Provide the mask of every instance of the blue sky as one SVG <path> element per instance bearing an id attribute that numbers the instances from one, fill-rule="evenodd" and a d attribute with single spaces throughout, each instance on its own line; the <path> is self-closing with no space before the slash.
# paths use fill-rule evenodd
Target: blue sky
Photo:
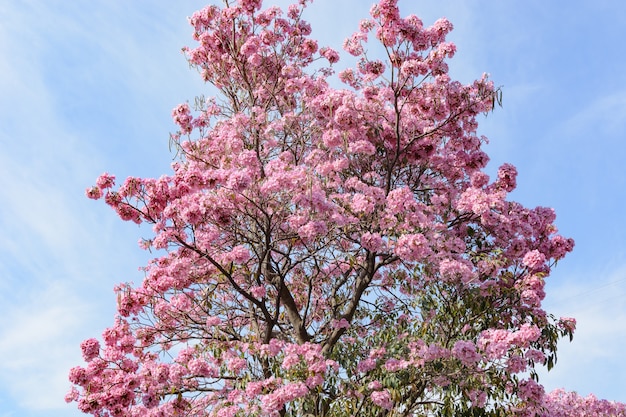
<path id="1" fill-rule="evenodd" d="M 104 170 L 119 176 L 158 176 L 169 172 L 168 134 L 175 129 L 169 116 L 174 106 L 208 91 L 184 59 L 179 48 L 192 42 L 186 18 L 205 4 L 201 1 L 149 1 L 26 0 L 0 3 L 0 248 L 0 391 L 0 416 L 77 416 L 81 414 L 63 402 L 69 368 L 81 363 L 79 341 L 97 335 L 112 322 L 115 302 L 112 286 L 120 281 L 141 281 L 140 268 L 148 259 L 136 242 L 150 231 L 121 221 L 103 204 L 85 199 L 84 191 Z M 554 2 L 531 0 L 524 2 L 406 0 L 400 3 L 402 14 L 415 13 L 428 23 L 446 15 L 456 27 L 450 38 L 459 49 L 451 64 L 452 76 L 467 83 L 487 71 L 504 92 L 503 106 L 481 121 L 480 132 L 490 138 L 491 173 L 504 161 L 516 165 L 520 173 L 513 198 L 529 206 L 554 206 L 560 231 L 577 242 L 574 252 L 562 261 L 549 279 L 546 307 L 557 315 L 575 316 L 580 326 L 573 343 L 561 342 L 558 366 L 542 378 L 548 389 L 559 387 L 626 402 L 626 361 L 622 352 L 626 339 L 626 230 L 624 219 L 626 196 L 626 3 L 619 0 Z M 370 0 L 316 0 L 307 13 L 316 37 L 337 49 L 369 9 Z"/>

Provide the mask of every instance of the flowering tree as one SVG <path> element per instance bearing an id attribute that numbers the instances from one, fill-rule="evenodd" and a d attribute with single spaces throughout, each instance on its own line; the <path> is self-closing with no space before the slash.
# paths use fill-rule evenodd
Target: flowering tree
<path id="1" fill-rule="evenodd" d="M 172 112 L 179 130 L 171 139 L 180 155 L 171 175 L 156 179 L 128 178 L 116 189 L 112 175 L 103 174 L 86 194 L 93 199 L 103 198 L 124 220 L 152 224 L 154 236 L 140 245 L 161 254 L 146 267 L 141 286 L 118 285 L 118 313 L 112 326 L 104 331 L 101 342 L 90 338 L 81 344 L 86 366 L 71 369 L 72 389 L 67 397 L 84 412 L 99 416 L 481 416 L 559 414 L 559 405 L 579 400 L 562 395 L 545 396 L 534 367 L 555 364 L 557 339 L 574 331 L 574 319 L 556 319 L 541 309 L 545 280 L 554 264 L 573 248 L 573 241 L 556 234 L 554 211 L 543 207 L 529 209 L 506 198 L 516 185 L 516 168 L 503 164 L 493 181 L 482 171 L 489 159 L 480 146 L 487 140 L 476 135 L 476 116 L 491 111 L 500 93 L 485 76 L 467 86 L 450 79 L 446 62 L 456 50 L 445 38 L 453 26 L 443 19 L 426 28 L 416 16 L 400 17 L 395 0 L 382 0 L 343 47 L 359 64 L 337 73 L 345 88 L 330 86 L 340 54 L 310 38 L 311 28 L 301 17 L 306 1 L 290 6 L 284 14 L 277 6 L 262 10 L 261 0 L 243 0 L 223 7 L 209 6 L 190 17 L 198 47 L 185 50 L 189 61 L 219 93 L 215 98 L 196 100 L 195 112 L 185 103 Z M 384 59 L 371 58 L 365 47 L 370 40 L 378 43 Z"/>
<path id="2" fill-rule="evenodd" d="M 544 398 L 543 403 L 544 414 L 550 417 L 621 417 L 626 416 L 626 404 L 607 401 L 598 399 L 592 394 L 584 398 L 575 393 L 569 393 L 559 389 L 546 394 Z"/>

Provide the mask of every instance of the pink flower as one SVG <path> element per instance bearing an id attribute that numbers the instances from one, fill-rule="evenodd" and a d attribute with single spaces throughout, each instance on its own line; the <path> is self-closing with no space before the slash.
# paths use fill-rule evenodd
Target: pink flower
<path id="1" fill-rule="evenodd" d="M 227 365 L 232 372 L 236 374 L 240 373 L 243 369 L 247 367 L 247 362 L 245 359 L 237 357 L 227 358 Z"/>
<path id="2" fill-rule="evenodd" d="M 468 261 L 464 260 L 457 260 L 443 259 L 439 265 L 439 270 L 441 275 L 444 279 L 459 278 L 463 284 L 468 284 L 477 277 L 472 268 L 472 264 Z"/>
<path id="3" fill-rule="evenodd" d="M 288 370 L 299 363 L 300 363 L 300 357 L 297 355 L 292 353 L 285 356 L 282 363 L 282 368 L 286 370 Z"/>
<path id="4" fill-rule="evenodd" d="M 506 354 L 510 346 L 510 334 L 508 331 L 501 329 L 488 329 L 490 330 L 483 331 L 478 341 L 478 346 L 484 351 L 488 358 L 493 359 L 500 359 Z"/>
<path id="5" fill-rule="evenodd" d="M 370 390 L 379 390 L 383 388 L 382 383 L 376 380 L 371 382 L 367 385 L 367 388 Z"/>
<path id="6" fill-rule="evenodd" d="M 512 343 L 520 347 L 528 347 L 530 343 L 538 340 L 541 336 L 541 331 L 538 326 L 526 323 L 519 327 L 520 329 L 510 334 L 509 339 Z"/>
<path id="7" fill-rule="evenodd" d="M 543 298 L 542 294 L 532 290 L 527 290 L 520 292 L 520 299 L 523 304 L 527 306 L 534 307 L 539 307 Z"/>
<path id="8" fill-rule="evenodd" d="M 85 386 L 88 382 L 89 379 L 87 374 L 85 368 L 79 367 L 73 367 L 70 371 L 69 378 L 70 382 L 77 385 L 81 386 Z"/>
<path id="9" fill-rule="evenodd" d="M 264 381 L 252 381 L 247 384 L 245 390 L 246 395 L 251 398 L 255 398 L 256 397 L 261 393 L 263 389 Z"/>
<path id="10" fill-rule="evenodd" d="M 343 318 L 339 320 L 334 320 L 332 321 L 332 325 L 333 327 L 338 329 L 341 328 L 346 328 L 346 329 L 350 327 L 350 323 L 344 318 Z"/>
<path id="11" fill-rule="evenodd" d="M 102 192 L 101 188 L 95 186 L 93 187 L 87 188 L 85 193 L 88 198 L 96 200 L 101 198 L 103 193 Z"/>
<path id="12" fill-rule="evenodd" d="M 189 134 L 192 130 L 192 118 L 190 110 L 188 104 L 181 104 L 175 108 L 172 112 L 172 116 L 174 121 L 180 128 L 182 133 Z"/>
<path id="13" fill-rule="evenodd" d="M 373 403 L 384 409 L 391 410 L 393 407 L 393 402 L 390 394 L 386 389 L 381 391 L 375 391 L 371 393 L 370 397 Z"/>
<path id="14" fill-rule="evenodd" d="M 260 43 L 260 39 L 257 37 L 249 37 L 246 41 L 241 47 L 241 53 L 248 56 L 254 54 L 259 49 Z"/>
<path id="15" fill-rule="evenodd" d="M 250 253 L 248 249 L 243 245 L 238 245 L 240 246 L 235 246 L 231 251 L 229 255 L 229 258 L 234 262 L 240 264 L 242 264 L 246 262 L 250 259 Z"/>
<path id="16" fill-rule="evenodd" d="M 573 332 L 576 328 L 576 326 L 577 322 L 575 318 L 567 317 L 561 317 L 558 322 L 558 326 L 561 328 L 570 332 Z"/>
<path id="17" fill-rule="evenodd" d="M 527 369 L 527 362 L 521 356 L 517 355 L 513 355 L 508 358 L 507 363 L 507 370 L 513 374 L 523 372 Z"/>
<path id="18" fill-rule="evenodd" d="M 77 401 L 78 400 L 80 396 L 79 391 L 75 388 L 77 387 L 72 387 L 68 393 L 66 394 L 64 398 L 66 403 L 69 403 L 73 401 Z"/>
<path id="19" fill-rule="evenodd" d="M 368 79 L 372 79 L 384 73 L 385 69 L 385 65 L 382 61 L 378 60 L 372 61 L 367 60 L 363 60 L 359 62 L 359 68 L 361 72 L 366 75 L 369 75 Z"/>
<path id="20" fill-rule="evenodd" d="M 281 399 L 278 393 L 274 392 L 269 394 L 261 396 L 261 407 L 263 411 L 268 415 L 272 415 L 280 410 L 284 403 Z"/>
<path id="21" fill-rule="evenodd" d="M 525 254 L 522 263 L 531 270 L 535 271 L 541 269 L 544 265 L 546 261 L 545 255 L 537 250 L 533 250 Z"/>
<path id="22" fill-rule="evenodd" d="M 268 349 L 270 356 L 274 356 L 278 355 L 283 348 L 284 346 L 284 342 L 274 338 L 272 339 L 271 339 L 268 345 Z"/>
<path id="23" fill-rule="evenodd" d="M 485 405 L 487 400 L 487 396 L 485 392 L 483 391 L 475 390 L 471 390 L 468 394 L 468 395 L 473 406 L 476 407 L 483 408 Z"/>
<path id="24" fill-rule="evenodd" d="M 261 8 L 262 2 L 261 0 L 242 0 L 240 3 L 242 9 L 251 14 L 255 11 L 259 10 Z"/>
<path id="25" fill-rule="evenodd" d="M 91 338 L 86 340 L 81 343 L 81 348 L 83 357 L 86 362 L 90 362 L 93 359 L 99 355 L 100 348 L 100 344 L 95 338 Z"/>
<path id="26" fill-rule="evenodd" d="M 265 287 L 263 286 L 255 286 L 250 289 L 250 293 L 257 299 L 261 299 L 266 296 L 267 292 Z"/>
<path id="27" fill-rule="evenodd" d="M 572 251 L 574 247 L 574 240 L 570 238 L 567 239 L 559 235 L 550 237 L 550 257 L 558 260 L 564 258 L 565 254 Z"/>
<path id="28" fill-rule="evenodd" d="M 96 186 L 101 189 L 111 188 L 114 186 L 115 182 L 115 176 L 107 173 L 106 172 L 102 174 L 101 174 L 96 181 Z"/>
<path id="29" fill-rule="evenodd" d="M 194 358 L 188 362 L 188 368 L 190 372 L 194 375 L 206 377 L 218 377 L 218 371 L 212 367 L 204 360 L 200 358 Z"/>
<path id="30" fill-rule="evenodd" d="M 301 13 L 301 9 L 295 4 L 290 4 L 288 7 L 288 17 L 295 20 L 298 19 L 299 14 Z"/>
<path id="31" fill-rule="evenodd" d="M 544 353 L 539 350 L 535 349 L 530 349 L 525 353 L 525 358 L 529 360 L 535 362 L 533 363 L 545 364 L 546 360 L 546 357 Z"/>
<path id="32" fill-rule="evenodd" d="M 304 397 L 309 391 L 309 389 L 304 382 L 296 382 L 285 385 L 282 389 L 282 394 L 286 401 L 292 401 L 298 398 Z"/>
<path id="33" fill-rule="evenodd" d="M 331 129 L 324 132 L 322 136 L 323 140 L 325 146 L 330 147 L 328 148 L 339 146 L 343 143 L 343 139 L 340 131 L 336 129 Z"/>
<path id="34" fill-rule="evenodd" d="M 385 369 L 391 372 L 396 372 L 400 370 L 405 369 L 409 366 L 409 362 L 405 360 L 400 360 L 393 358 L 389 358 L 385 363 L 384 368 L 385 366 Z"/>
<path id="35" fill-rule="evenodd" d="M 464 365 L 469 366 L 475 365 L 482 357 L 477 353 L 476 348 L 473 342 L 469 341 L 459 340 L 454 345 L 452 349 L 452 354 L 464 364 Z"/>
<path id="36" fill-rule="evenodd" d="M 372 155 L 376 153 L 376 149 L 374 145 L 368 141 L 364 140 L 360 140 L 351 143 L 348 147 L 348 152 L 352 154 L 357 154 Z"/>
<path id="37" fill-rule="evenodd" d="M 489 181 L 489 177 L 486 173 L 482 172 L 476 172 L 472 174 L 471 179 L 471 183 L 472 187 L 479 188 L 481 188 L 485 186 Z"/>
<path id="38" fill-rule="evenodd" d="M 357 56 L 363 53 L 364 51 L 363 47 L 361 43 L 362 41 L 367 39 L 367 36 L 363 33 L 355 32 L 351 37 L 346 39 L 343 44 L 343 47 L 350 55 Z"/>
<path id="39" fill-rule="evenodd" d="M 380 234 L 367 232 L 362 235 L 361 240 L 361 244 L 367 249 L 372 252 L 376 252 L 383 249 L 384 243 Z"/>
<path id="40" fill-rule="evenodd" d="M 320 386 L 324 383 L 324 378 L 323 376 L 319 374 L 315 374 L 315 375 L 308 377 L 306 381 L 306 385 L 311 389 L 315 387 Z"/>
<path id="41" fill-rule="evenodd" d="M 370 213 L 374 211 L 375 205 L 372 201 L 370 197 L 362 194 L 355 194 L 352 199 L 352 203 L 351 205 L 354 212 L 359 213 Z"/>
<path id="42" fill-rule="evenodd" d="M 329 61 L 330 64 L 333 64 L 339 61 L 339 55 L 336 51 L 331 48 L 326 47 L 322 47 L 320 50 L 320 54 Z"/>
<path id="43" fill-rule="evenodd" d="M 211 316 L 213 317 L 208 317 L 206 320 L 206 324 L 207 328 L 210 328 L 214 326 L 220 325 L 222 321 L 219 317 Z"/>
<path id="44" fill-rule="evenodd" d="M 325 223 L 320 221 L 309 221 L 304 225 L 298 228 L 298 233 L 303 240 L 308 241 L 322 236 L 327 232 L 327 228 Z"/>
<path id="45" fill-rule="evenodd" d="M 362 81 L 358 75 L 351 69 L 344 69 L 339 74 L 339 79 L 344 83 L 350 86 L 355 89 L 360 89 L 362 85 Z"/>
<path id="46" fill-rule="evenodd" d="M 496 193 L 490 194 L 479 188 L 470 187 L 463 191 L 457 203 L 457 208 L 462 211 L 473 212 L 479 215 L 483 215 L 497 206 L 504 196 L 501 194 Z"/>
<path id="47" fill-rule="evenodd" d="M 519 390 L 519 395 L 522 400 L 530 401 L 535 403 L 539 403 L 543 396 L 545 392 L 544 388 L 532 379 L 520 381 L 518 388 Z"/>
<path id="48" fill-rule="evenodd" d="M 507 163 L 502 165 L 498 170 L 498 175 L 497 184 L 502 188 L 508 192 L 513 191 L 516 187 L 516 182 L 517 172 L 516 168 L 512 165 Z"/>
<path id="49" fill-rule="evenodd" d="M 357 366 L 357 371 L 362 373 L 366 373 L 376 367 L 376 360 L 371 358 L 367 358 L 359 362 Z"/>
<path id="50" fill-rule="evenodd" d="M 413 77 L 423 75 L 427 73 L 429 69 L 427 64 L 425 62 L 414 59 L 410 59 L 402 63 L 400 70 L 402 75 L 406 77 Z"/>
<path id="51" fill-rule="evenodd" d="M 430 249 L 428 247 L 428 242 L 423 234 L 407 234 L 402 236 L 397 240 L 395 248 L 395 253 L 401 258 L 407 261 L 417 261 L 424 258 L 430 253 Z"/>

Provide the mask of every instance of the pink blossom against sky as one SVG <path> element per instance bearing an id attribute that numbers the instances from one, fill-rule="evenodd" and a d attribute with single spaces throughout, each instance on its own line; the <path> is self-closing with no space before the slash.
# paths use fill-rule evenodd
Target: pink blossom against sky
<path id="1" fill-rule="evenodd" d="M 147 254 L 136 246 L 150 232 L 120 221 L 109 208 L 86 199 L 83 192 L 103 171 L 114 172 L 119 180 L 127 176 L 156 177 L 168 171 L 173 155 L 168 152 L 168 133 L 175 130 L 170 117 L 173 108 L 199 94 L 211 94 L 183 58 L 180 48 L 193 42 L 186 18 L 206 3 L 192 0 L 137 2 L 114 0 L 105 2 L 27 0 L 0 4 L 0 269 L 0 416 L 79 416 L 79 412 L 64 403 L 68 369 L 81 361 L 80 343 L 111 324 L 115 305 L 113 286 L 122 281 L 140 281 Z M 416 13 L 427 25 L 444 15 L 456 26 L 449 39 L 457 44 L 457 54 L 450 64 L 452 76 L 468 83 L 487 71 L 496 85 L 503 85 L 503 106 L 481 121 L 480 132 L 490 138 L 488 173 L 495 179 L 497 167 L 508 161 L 519 171 L 514 198 L 528 206 L 554 206 L 561 234 L 576 239 L 576 248 L 549 277 L 545 305 L 558 316 L 576 316 L 578 327 L 573 344 L 562 341 L 557 367 L 541 379 L 548 390 L 560 387 L 626 403 L 626 362 L 622 354 L 626 338 L 626 225 L 622 219 L 626 198 L 626 42 L 626 3 L 616 0 L 591 2 L 576 0 L 564 5 L 534 0 L 525 2 L 401 0 L 401 14 Z M 357 29 L 359 20 L 367 15 L 370 3 L 365 0 L 316 0 L 306 13 L 320 44 L 340 48 L 344 39 Z"/>

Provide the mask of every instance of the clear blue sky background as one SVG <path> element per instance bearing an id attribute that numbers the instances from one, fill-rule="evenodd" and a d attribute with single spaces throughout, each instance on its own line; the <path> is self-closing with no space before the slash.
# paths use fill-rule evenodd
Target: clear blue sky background
<path id="1" fill-rule="evenodd" d="M 138 238 L 149 235 L 149 230 L 121 222 L 104 204 L 85 199 L 84 190 L 105 170 L 119 176 L 158 176 L 169 172 L 168 134 L 175 129 L 169 115 L 174 106 L 207 91 L 180 53 L 181 46 L 193 44 L 186 17 L 203 6 L 203 1 L 152 1 L 23 0 L 0 2 L 0 359 L 0 417 L 77 416 L 77 411 L 63 402 L 69 368 L 81 363 L 79 341 L 100 334 L 112 321 L 115 302 L 112 286 L 120 281 L 141 281 L 137 268 L 146 263 L 146 256 L 137 246 Z M 578 317 L 579 329 L 572 344 L 562 341 L 558 365 L 542 379 L 549 390 L 558 387 L 626 402 L 626 362 L 623 351 L 626 340 L 626 230 L 624 217 L 626 198 L 626 2 L 615 0 L 552 2 L 533 0 L 523 2 L 406 0 L 400 3 L 402 14 L 416 13 L 428 24 L 445 15 L 456 27 L 451 37 L 459 49 L 450 69 L 454 77 L 468 83 L 487 71 L 504 92 L 504 106 L 482 120 L 480 131 L 490 138 L 491 173 L 503 162 L 515 163 L 520 173 L 514 198 L 529 206 L 542 205 L 556 208 L 560 232 L 577 240 L 576 250 L 561 263 L 550 278 L 546 306 L 554 314 Z M 337 49 L 369 9 L 369 0 L 316 0 L 307 13 L 316 37 Z"/>

